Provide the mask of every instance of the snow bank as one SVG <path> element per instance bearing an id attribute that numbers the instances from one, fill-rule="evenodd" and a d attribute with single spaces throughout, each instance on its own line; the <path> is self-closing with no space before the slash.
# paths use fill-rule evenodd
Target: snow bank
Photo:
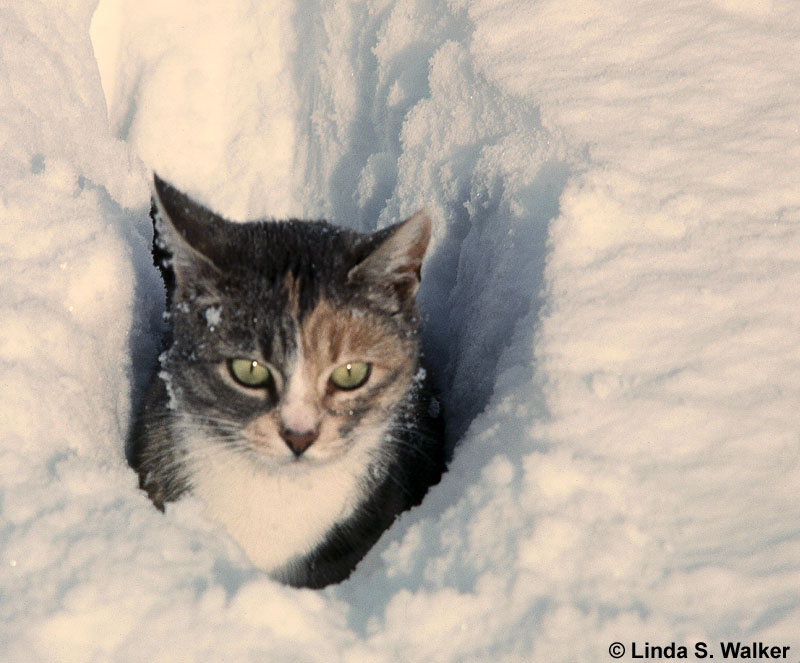
<path id="1" fill-rule="evenodd" d="M 800 479 L 798 300 L 800 261 L 800 148 L 796 110 L 800 105 L 799 16 L 789 0 L 724 0 L 686 3 L 379 0 L 357 3 L 143 2 L 33 2 L 1 8 L 0 73 L 0 276 L 5 297 L 0 305 L 0 515 L 0 647 L 9 661 L 272 660 L 313 661 L 605 661 L 611 642 L 692 645 L 704 640 L 719 659 L 718 640 L 759 640 L 800 650 L 800 519 L 794 495 Z M 158 514 L 140 492 L 124 458 L 124 435 L 156 350 L 163 294 L 149 255 L 148 174 L 151 168 L 235 219 L 266 215 L 321 216 L 362 230 L 383 226 L 425 204 L 438 222 L 419 297 L 429 321 L 426 350 L 438 368 L 457 451 L 451 470 L 425 501 L 387 533 L 349 581 L 321 592 L 289 589 L 263 578 L 190 499 Z"/>

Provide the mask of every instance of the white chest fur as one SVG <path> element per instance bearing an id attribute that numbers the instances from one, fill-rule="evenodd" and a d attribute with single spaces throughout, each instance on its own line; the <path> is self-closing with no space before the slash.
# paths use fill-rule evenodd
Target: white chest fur
<path id="1" fill-rule="evenodd" d="M 369 465 L 369 456 L 365 449 L 352 449 L 334 461 L 318 464 L 304 461 L 288 463 L 279 467 L 268 467 L 244 454 L 205 440 L 194 440 L 189 444 L 192 493 L 205 502 L 207 516 L 225 525 L 230 534 L 241 546 L 254 564 L 268 572 L 276 572 L 297 556 L 308 553 L 324 540 L 331 527 L 351 515 L 365 495 L 365 478 Z"/>

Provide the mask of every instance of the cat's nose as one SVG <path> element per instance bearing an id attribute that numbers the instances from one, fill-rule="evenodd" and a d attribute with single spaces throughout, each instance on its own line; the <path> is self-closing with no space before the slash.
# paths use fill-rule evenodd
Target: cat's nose
<path id="1" fill-rule="evenodd" d="M 293 453 L 297 457 L 303 454 L 317 438 L 319 433 L 318 428 L 304 431 L 296 431 L 289 428 L 283 427 L 280 432 L 282 438 Z"/>

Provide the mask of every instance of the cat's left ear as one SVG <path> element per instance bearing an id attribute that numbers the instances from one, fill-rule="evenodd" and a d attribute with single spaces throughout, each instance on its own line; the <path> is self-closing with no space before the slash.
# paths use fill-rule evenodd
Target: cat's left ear
<path id="1" fill-rule="evenodd" d="M 154 174 L 152 193 L 154 231 L 154 255 L 162 271 L 170 299 L 176 284 L 179 299 L 188 285 L 202 281 L 204 276 L 218 273 L 224 262 L 229 222 L 194 201 L 169 183 Z"/>
<path id="2" fill-rule="evenodd" d="M 388 238 L 385 231 L 378 231 L 380 236 L 386 237 L 372 252 L 348 272 L 348 281 L 365 287 L 375 296 L 380 296 L 384 301 L 387 297 L 401 307 L 413 301 L 419 286 L 422 261 L 430 241 L 432 225 L 431 219 L 425 210 L 419 210 L 409 218 L 389 229 Z"/>

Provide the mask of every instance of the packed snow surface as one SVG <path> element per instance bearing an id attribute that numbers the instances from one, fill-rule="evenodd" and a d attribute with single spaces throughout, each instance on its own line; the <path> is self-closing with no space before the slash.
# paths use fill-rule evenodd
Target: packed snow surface
<path id="1" fill-rule="evenodd" d="M 455 0 L 274 1 L 31 0 L 0 3 L 0 521 L 0 650 L 4 661 L 426 661 L 605 661 L 612 642 L 636 646 L 704 643 L 721 660 L 721 640 L 791 646 L 787 660 L 800 661 L 800 13 L 794 0 Z M 428 355 L 438 372 L 456 454 L 450 471 L 424 502 L 388 531 L 348 582 L 320 591 L 290 589 L 263 577 L 191 498 L 159 513 L 151 506 L 125 461 L 125 435 L 157 353 L 163 290 L 150 256 L 149 178 L 153 170 L 230 218 L 319 216 L 362 231 L 382 227 L 425 205 L 437 223 L 420 290 Z"/>

